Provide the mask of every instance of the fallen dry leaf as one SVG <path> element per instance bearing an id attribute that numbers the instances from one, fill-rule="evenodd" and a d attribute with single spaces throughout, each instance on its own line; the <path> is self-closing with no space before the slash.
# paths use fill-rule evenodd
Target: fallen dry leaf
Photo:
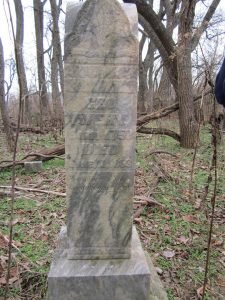
<path id="1" fill-rule="evenodd" d="M 224 244 L 223 240 L 216 240 L 214 241 L 213 241 L 212 245 L 218 247 L 223 245 Z"/>
<path id="2" fill-rule="evenodd" d="M 5 285 L 6 284 L 6 280 L 5 277 L 1 277 L 0 280 L 0 284 Z"/>
<path id="3" fill-rule="evenodd" d="M 3 235 L 0 233 L 0 248 L 6 248 L 8 244 L 5 239 Z"/>
<path id="4" fill-rule="evenodd" d="M 198 299 L 202 299 L 203 291 L 203 286 L 197 289 L 197 293 Z M 207 284 L 206 286 L 206 290 L 208 288 Z"/>
<path id="5" fill-rule="evenodd" d="M 175 255 L 175 251 L 169 250 L 165 250 L 165 252 L 164 250 L 162 254 L 165 258 L 169 259 L 174 257 Z"/>
<path id="6" fill-rule="evenodd" d="M 198 198 L 195 203 L 194 208 L 196 209 L 200 209 L 202 201 L 202 199 Z"/>
<path id="7" fill-rule="evenodd" d="M 203 290 L 203 286 L 197 289 L 197 293 L 198 299 L 202 299 Z"/>
<path id="8" fill-rule="evenodd" d="M 186 236 L 181 236 L 176 240 L 180 243 L 186 245 L 189 240 L 189 238 L 184 237 Z"/>
<path id="9" fill-rule="evenodd" d="M 135 222 L 139 224 L 141 224 L 142 220 L 141 218 L 135 218 L 134 221 Z"/>
<path id="10" fill-rule="evenodd" d="M 182 217 L 183 221 L 189 222 L 197 224 L 199 223 L 199 221 L 197 217 L 192 215 L 186 215 Z"/>

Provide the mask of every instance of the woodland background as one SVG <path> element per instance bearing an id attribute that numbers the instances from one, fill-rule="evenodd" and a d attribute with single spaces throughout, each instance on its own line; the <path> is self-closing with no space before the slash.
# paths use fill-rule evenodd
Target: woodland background
<path id="1" fill-rule="evenodd" d="M 140 48 L 137 135 L 137 163 L 134 206 L 134 221 L 137 226 L 145 248 L 151 255 L 167 291 L 168 299 L 225 299 L 225 264 L 224 231 L 221 226 L 224 222 L 224 161 L 224 108 L 216 103 L 214 95 L 214 85 L 216 74 L 224 56 L 225 26 L 225 11 L 221 0 L 125 0 L 124 3 L 136 3 L 139 16 L 139 32 Z M 0 190 L 2 226 L 0 233 L 0 284 L 0 296 L 15 299 L 42 299 L 46 293 L 46 277 L 59 228 L 66 217 L 65 188 L 63 118 L 64 75 L 63 56 L 64 23 L 66 2 L 61 0 L 2 0 L 1 5 L 7 24 L 6 28 L 14 51 L 9 55 L 8 42 L 0 37 Z M 27 174 L 23 168 L 24 161 L 41 160 L 46 161 L 43 171 L 37 174 Z M 29 45 L 24 43 L 29 25 L 35 33 Z M 26 22 L 26 11 L 33 23 Z"/>

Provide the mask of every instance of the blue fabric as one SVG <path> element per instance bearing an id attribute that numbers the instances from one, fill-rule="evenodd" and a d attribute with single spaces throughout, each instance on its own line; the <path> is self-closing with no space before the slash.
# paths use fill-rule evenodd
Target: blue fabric
<path id="1" fill-rule="evenodd" d="M 225 108 L 225 58 L 223 62 L 223 63 L 217 75 L 215 85 L 215 95 L 217 100 L 219 104 L 222 104 Z"/>

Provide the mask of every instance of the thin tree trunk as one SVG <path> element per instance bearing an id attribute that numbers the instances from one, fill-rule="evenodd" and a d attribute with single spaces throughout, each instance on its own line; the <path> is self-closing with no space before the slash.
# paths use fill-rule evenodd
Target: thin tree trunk
<path id="1" fill-rule="evenodd" d="M 34 18 L 35 23 L 36 45 L 37 60 L 38 76 L 39 88 L 40 104 L 41 122 L 42 126 L 49 118 L 50 109 L 49 105 L 49 101 L 47 91 L 46 78 L 45 73 L 44 56 L 43 35 L 43 7 L 46 1 L 41 2 L 41 0 L 33 0 Z"/>
<path id="2" fill-rule="evenodd" d="M 144 63 L 142 59 L 143 50 L 146 40 L 146 38 L 144 34 L 143 34 L 139 44 L 139 83 L 138 100 L 138 104 L 137 109 L 138 107 L 138 113 L 143 113 L 146 111 L 145 102 L 145 97 L 144 95 L 147 88 L 147 77 L 145 73 L 144 67 Z"/>
<path id="3" fill-rule="evenodd" d="M 178 83 L 179 89 L 178 89 L 179 113 L 179 119 L 181 142 L 181 146 L 185 148 L 194 148 L 196 144 L 197 123 L 195 118 L 194 109 L 193 97 L 192 76 L 191 46 L 192 27 L 194 15 L 194 11 L 196 3 L 196 0 L 194 0 L 190 3 L 186 0 L 182 2 L 182 4 L 180 22 L 178 36 L 177 63 L 178 79 Z"/>
<path id="4" fill-rule="evenodd" d="M 63 117 L 63 113 L 61 101 L 61 94 L 59 90 L 59 87 L 58 78 L 60 78 L 61 87 L 62 93 L 63 94 L 64 85 L 63 82 L 63 78 L 60 77 L 64 74 L 60 75 L 60 66 L 59 62 L 62 61 L 61 46 L 60 41 L 59 28 L 58 24 L 59 20 L 59 9 L 56 3 L 56 0 L 50 0 L 51 7 L 51 11 L 53 23 L 52 36 L 52 40 L 53 52 L 51 62 L 51 73 L 52 91 L 52 95 L 53 107 L 54 115 L 57 121 L 61 123 L 61 121 Z"/>
<path id="5" fill-rule="evenodd" d="M 10 151 L 13 151 L 14 139 L 13 133 L 11 128 L 10 125 L 9 117 L 7 107 L 5 102 L 5 98 L 4 79 L 5 75 L 4 62 L 4 55 L 2 43 L 1 38 L 0 39 L 0 108 L 1 114 L 0 118 L 2 118 L 4 129 L 4 133 L 5 131 L 7 145 Z"/>
<path id="6" fill-rule="evenodd" d="M 18 50 L 17 52 L 18 54 L 18 68 L 19 72 L 18 76 L 20 76 L 22 85 L 22 108 L 21 123 L 26 124 L 31 124 L 31 112 L 28 92 L 27 81 L 25 70 L 23 55 L 23 51 L 24 31 L 24 18 L 23 9 L 22 5 L 21 0 L 14 0 L 14 4 L 16 13 L 16 46 Z"/>

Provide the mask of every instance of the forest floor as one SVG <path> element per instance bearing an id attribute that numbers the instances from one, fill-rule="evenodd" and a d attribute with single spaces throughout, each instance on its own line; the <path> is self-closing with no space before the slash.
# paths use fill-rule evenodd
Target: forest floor
<path id="1" fill-rule="evenodd" d="M 211 199 L 213 191 L 213 177 L 205 200 L 205 194 L 212 158 L 211 132 L 210 127 L 206 127 L 201 130 L 201 141 L 197 152 L 193 177 L 193 186 L 191 194 L 189 189 L 194 150 L 181 149 L 177 142 L 169 137 L 137 134 L 137 159 L 134 204 L 134 222 L 137 227 L 144 247 L 151 257 L 168 295 L 169 300 L 182 300 L 201 299 L 204 276 L 209 228 L 211 216 Z M 17 190 L 15 203 L 13 248 L 12 263 L 10 271 L 10 294 L 8 299 L 45 299 L 47 290 L 47 275 L 57 241 L 57 237 L 61 227 L 66 221 L 66 197 L 45 193 L 39 193 Z M 225 299 L 225 162 L 225 143 L 223 139 L 218 148 L 218 177 L 216 205 L 213 230 L 206 300 Z M 37 174 L 28 173 L 21 167 L 17 168 L 16 186 L 65 193 L 65 177 L 64 160 L 54 159 L 43 164 L 43 170 Z M 5 187 L 11 185 L 11 170 L 0 171 L 0 300 L 4 297 L 9 232 L 8 228 L 10 211 L 10 198 L 4 195 Z M 51 147 L 63 142 L 62 138 L 56 141 L 51 135 L 41 136 L 35 136 L 27 134 L 21 134 L 18 152 L 18 159 L 30 152 L 36 151 L 44 146 Z M 168 120 L 166 126 L 173 129 L 173 122 Z"/>

